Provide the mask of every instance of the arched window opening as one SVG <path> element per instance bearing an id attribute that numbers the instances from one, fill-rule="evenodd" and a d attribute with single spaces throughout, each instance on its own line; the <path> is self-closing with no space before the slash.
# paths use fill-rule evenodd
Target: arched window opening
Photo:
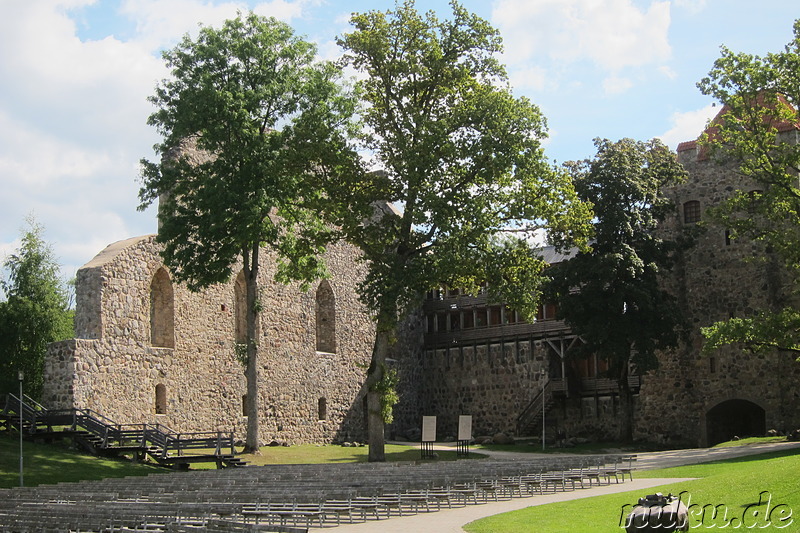
<path id="1" fill-rule="evenodd" d="M 167 406 L 167 401 L 166 388 L 164 384 L 157 384 L 155 388 L 155 410 L 156 414 L 166 414 Z"/>
<path id="2" fill-rule="evenodd" d="M 246 285 L 244 271 L 241 270 L 234 283 L 234 315 L 235 343 L 246 343 L 247 339 L 247 324 Z"/>
<path id="3" fill-rule="evenodd" d="M 327 399 L 323 397 L 318 399 L 318 420 L 322 421 L 327 419 Z"/>
<path id="4" fill-rule="evenodd" d="M 683 206 L 684 216 L 684 222 L 687 224 L 693 224 L 698 222 L 701 220 L 701 216 L 700 201 L 695 200 L 685 202 Z"/>
<path id="5" fill-rule="evenodd" d="M 331 287 L 327 280 L 323 280 L 318 287 L 316 294 L 316 350 L 320 352 L 336 353 L 336 324 L 335 297 Z"/>
<path id="6" fill-rule="evenodd" d="M 707 434 L 707 445 L 712 446 L 730 440 L 735 437 L 762 436 L 766 431 L 766 415 L 764 409 L 751 401 L 740 399 L 734 399 L 720 402 L 706 413 Z"/>
<path id="7" fill-rule="evenodd" d="M 150 311 L 151 345 L 157 347 L 174 348 L 174 296 L 172 284 L 166 269 L 162 267 L 157 271 L 152 280 L 150 288 Z"/>

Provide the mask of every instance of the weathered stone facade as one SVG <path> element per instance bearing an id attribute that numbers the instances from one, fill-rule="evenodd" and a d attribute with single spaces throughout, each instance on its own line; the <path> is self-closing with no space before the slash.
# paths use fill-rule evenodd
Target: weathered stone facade
<path id="1" fill-rule="evenodd" d="M 779 309 L 792 298 L 792 282 L 776 257 L 769 256 L 761 244 L 744 238 L 732 239 L 726 228 L 715 226 L 704 214 L 707 208 L 715 206 L 738 190 L 751 191 L 757 188 L 738 173 L 735 162 L 720 163 L 699 150 L 696 142 L 682 143 L 677 157 L 689 173 L 689 180 L 669 191 L 677 209 L 661 230 L 676 235 L 686 231 L 696 233 L 696 246 L 685 252 L 665 283 L 684 309 L 691 330 L 675 351 L 659 354 L 660 368 L 636 379 L 638 393 L 634 397 L 634 438 L 674 445 L 710 445 L 736 436 L 763 434 L 768 429 L 787 431 L 800 427 L 800 365 L 790 353 L 753 354 L 732 345 L 706 357 L 699 353 L 704 341 L 699 329 L 730 317 L 750 315 L 756 309 Z M 601 361 L 571 361 L 564 341 L 570 331 L 546 319 L 536 324 L 492 323 L 491 306 L 445 290 L 426 301 L 427 327 L 419 395 L 421 414 L 438 415 L 439 436 L 455 435 L 458 414 L 473 414 L 474 434 L 541 434 L 541 419 L 535 431 L 520 431 L 518 417 L 540 394 L 543 368 L 551 386 L 558 387 L 547 404 L 546 431 L 549 441 L 558 435 L 603 440 L 617 437 L 619 426 L 619 400 L 615 382 L 604 377 Z M 420 423 L 418 419 L 404 421 L 409 428 Z"/>
<path id="2" fill-rule="evenodd" d="M 242 367 L 235 352 L 239 307 L 235 280 L 195 293 L 172 280 L 160 260 L 154 235 L 114 243 L 78 271 L 76 286 L 76 339 L 53 344 L 46 364 L 44 403 L 51 408 L 90 408 L 120 423 L 159 423 L 181 432 L 218 430 L 233 431 L 240 439 L 245 436 L 246 418 L 242 416 L 246 385 Z M 355 289 L 365 270 L 354 248 L 336 244 L 324 256 L 332 276 L 303 293 L 297 285 L 284 286 L 273 281 L 275 263 L 267 256 L 262 260 L 259 371 L 261 427 L 261 441 L 316 442 L 363 438 L 362 387 L 374 337 L 374 325 L 358 300 Z M 316 322 L 320 315 L 327 325 L 318 329 Z"/>
<path id="3" fill-rule="evenodd" d="M 771 428 L 786 431 L 800 427 L 800 364 L 788 353 L 775 352 L 756 355 L 734 346 L 726 347 L 706 357 L 699 354 L 703 339 L 700 328 L 731 317 L 745 317 L 760 309 L 777 309 L 789 303 L 792 296 L 792 283 L 778 258 L 766 253 L 763 245 L 743 237 L 733 239 L 727 230 L 710 222 L 703 213 L 740 190 L 749 192 L 760 188 L 739 173 L 735 162 L 724 163 L 710 157 L 693 142 L 681 144 L 678 151 L 679 159 L 690 174 L 689 180 L 671 191 L 678 211 L 666 229 L 673 232 L 685 231 L 696 225 L 697 238 L 695 246 L 684 254 L 670 281 L 686 313 L 691 326 L 690 337 L 678 350 L 660 357 L 660 368 L 644 378 L 639 399 L 637 433 L 641 438 L 659 438 L 668 442 L 694 444 L 713 444 L 732 437 L 757 434 Z"/>
<path id="4" fill-rule="evenodd" d="M 90 408 L 121 423 L 161 423 L 180 431 L 231 430 L 243 438 L 246 420 L 241 414 L 246 382 L 233 346 L 242 335 L 241 286 L 234 280 L 194 294 L 172 280 L 160 260 L 152 235 L 112 244 L 77 273 L 76 338 L 52 345 L 45 371 L 45 405 Z M 670 191 L 677 209 L 662 231 L 698 233 L 695 247 L 685 252 L 666 282 L 681 304 L 691 326 L 689 337 L 675 351 L 660 354 L 660 368 L 635 379 L 634 437 L 674 445 L 707 445 L 738 435 L 759 434 L 770 428 L 786 431 L 800 427 L 800 365 L 790 353 L 752 354 L 732 346 L 702 357 L 700 328 L 733 316 L 746 316 L 755 310 L 784 306 L 792 296 L 792 281 L 759 243 L 734 238 L 705 219 L 704 212 L 737 191 L 756 189 L 737 173 L 736 165 L 714 162 L 692 142 L 680 145 L 678 156 L 691 178 Z M 535 324 L 525 324 L 511 309 L 488 302 L 485 295 L 471 296 L 445 289 L 431 293 L 420 310 L 402 325 L 387 364 L 400 372 L 399 399 L 387 436 L 401 438 L 419 429 L 422 415 L 437 415 L 439 440 L 456 435 L 458 415 L 473 415 L 473 435 L 540 433 L 541 418 L 523 425 L 525 412 L 545 396 L 547 438 L 562 436 L 612 440 L 618 432 L 619 401 L 614 382 L 604 377 L 602 360 L 572 361 L 568 352 L 577 340 L 546 304 Z M 261 441 L 312 442 L 364 439 L 363 382 L 374 339 L 374 325 L 358 301 L 355 288 L 365 271 L 354 248 L 341 244 L 331 248 L 325 259 L 333 276 L 307 291 L 273 282 L 274 264 L 267 256 L 262 263 L 262 304 L 259 342 Z M 539 396 L 545 381 L 549 394 Z"/>

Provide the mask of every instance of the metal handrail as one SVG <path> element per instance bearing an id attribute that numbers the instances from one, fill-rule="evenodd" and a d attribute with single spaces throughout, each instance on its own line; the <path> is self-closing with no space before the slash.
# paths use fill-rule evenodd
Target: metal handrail
<path id="1" fill-rule="evenodd" d="M 201 447 L 213 448 L 215 456 L 220 457 L 223 446 L 231 445 L 231 455 L 235 454 L 233 431 L 226 437 L 219 431 L 181 433 L 161 424 L 118 424 L 111 419 L 89 408 L 48 410 L 27 396 L 23 396 L 24 401 L 9 393 L 6 397 L 5 413 L 22 413 L 23 420 L 30 423 L 35 427 L 38 420 L 45 420 L 57 416 L 72 418 L 72 430 L 80 428 L 102 439 L 102 447 L 106 448 L 115 444 L 122 445 L 125 440 L 136 442 L 143 450 L 149 445 L 156 447 L 162 459 L 166 459 L 171 451 L 176 451 L 178 456 L 183 456 L 184 451 Z"/>
<path id="2" fill-rule="evenodd" d="M 549 377 L 547 377 L 538 393 L 526 407 L 525 407 L 517 418 L 517 427 L 520 431 L 533 419 L 541 412 L 544 403 L 546 403 L 552 395 L 552 389 L 547 386 L 551 383 Z"/>

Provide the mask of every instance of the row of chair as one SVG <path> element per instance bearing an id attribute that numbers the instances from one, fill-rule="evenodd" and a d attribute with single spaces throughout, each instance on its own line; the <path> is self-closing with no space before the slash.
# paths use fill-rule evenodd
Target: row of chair
<path id="1" fill-rule="evenodd" d="M 270 530 L 265 528 L 304 528 L 337 526 L 343 519 L 349 522 L 384 519 L 395 516 L 546 493 L 632 479 L 634 456 L 571 456 L 506 460 L 473 459 L 448 462 L 343 464 L 339 465 L 281 465 L 210 471 L 194 471 L 15 489 L 0 490 L 0 531 L 48 531 L 48 526 L 60 531 L 146 531 L 201 530 L 213 524 L 217 531 Z"/>

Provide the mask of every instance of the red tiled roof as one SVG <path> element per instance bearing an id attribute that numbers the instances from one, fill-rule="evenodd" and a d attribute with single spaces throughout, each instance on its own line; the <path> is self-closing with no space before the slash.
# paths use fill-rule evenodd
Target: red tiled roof
<path id="1" fill-rule="evenodd" d="M 717 115 L 710 122 L 703 134 L 710 138 L 715 137 L 719 130 L 719 125 L 724 121 L 724 117 L 730 110 L 729 105 L 724 105 Z M 784 121 L 773 125 L 778 132 L 785 132 L 794 129 L 800 129 L 800 120 L 794 122 Z M 678 153 L 691 150 L 698 148 L 698 140 L 680 142 L 677 148 Z M 706 146 L 699 146 L 698 160 L 704 160 L 708 158 L 708 151 Z M 793 107 L 783 96 L 779 96 L 779 101 L 786 106 Z M 757 104 L 763 104 L 764 99 L 763 94 L 757 97 Z M 771 119 L 765 118 L 765 122 L 773 122 Z"/>

